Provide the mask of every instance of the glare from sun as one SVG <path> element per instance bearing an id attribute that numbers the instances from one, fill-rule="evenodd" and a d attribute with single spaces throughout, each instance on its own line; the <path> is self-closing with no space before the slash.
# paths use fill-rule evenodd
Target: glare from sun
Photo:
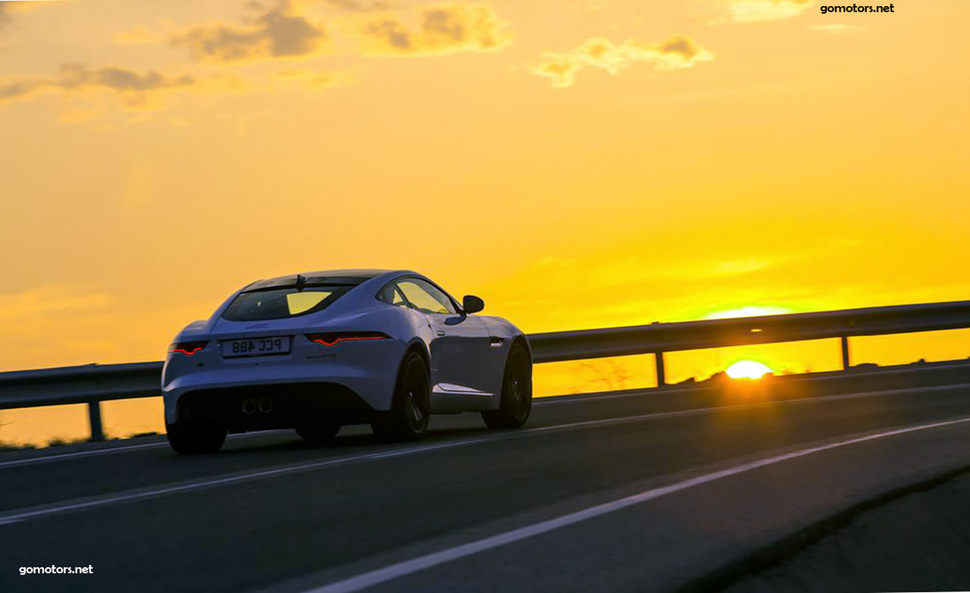
<path id="1" fill-rule="evenodd" d="M 765 316 L 777 315 L 791 313 L 792 310 L 784 307 L 764 306 L 747 306 L 739 308 L 714 312 L 709 314 L 704 317 L 706 319 L 724 319 L 744 317 Z"/>
<path id="2" fill-rule="evenodd" d="M 773 373 L 772 369 L 764 364 L 759 362 L 746 360 L 737 362 L 730 366 L 726 371 L 729 377 L 733 379 L 760 379 L 766 374 Z"/>

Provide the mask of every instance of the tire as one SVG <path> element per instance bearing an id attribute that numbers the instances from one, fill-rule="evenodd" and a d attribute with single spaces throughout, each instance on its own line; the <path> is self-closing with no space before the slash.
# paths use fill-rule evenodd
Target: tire
<path id="1" fill-rule="evenodd" d="M 405 441 L 415 440 L 421 437 L 426 431 L 430 414 L 430 380 L 428 368 L 422 357 L 417 352 L 411 351 L 406 354 L 399 371 L 390 412 L 382 415 L 372 423 L 372 430 L 377 437 L 384 440 Z"/>
<path id="2" fill-rule="evenodd" d="M 166 432 L 171 448 L 181 455 L 216 453 L 225 442 L 227 431 L 225 427 L 213 422 L 206 422 L 188 423 L 183 421 L 175 424 L 166 424 Z"/>
<path id="3" fill-rule="evenodd" d="M 532 401 L 532 363 L 528 352 L 524 345 L 517 342 L 512 345 L 507 360 L 503 378 L 502 391 L 499 409 L 482 412 L 482 416 L 485 423 L 490 429 L 503 429 L 518 428 L 524 425 L 528 419 L 531 411 Z"/>
<path id="4" fill-rule="evenodd" d="M 296 431 L 299 436 L 310 445 L 316 447 L 322 446 L 332 441 L 341 428 L 341 424 L 334 422 L 322 422 L 316 424 L 297 427 Z"/>

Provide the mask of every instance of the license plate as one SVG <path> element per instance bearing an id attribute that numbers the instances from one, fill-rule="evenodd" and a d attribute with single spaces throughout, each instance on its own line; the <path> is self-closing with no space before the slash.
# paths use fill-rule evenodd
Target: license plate
<path id="1" fill-rule="evenodd" d="M 286 354 L 290 352 L 290 337 L 269 337 L 265 338 L 258 338 L 233 340 L 226 341 L 222 343 L 222 352 L 224 357 L 263 356 L 265 355 Z"/>

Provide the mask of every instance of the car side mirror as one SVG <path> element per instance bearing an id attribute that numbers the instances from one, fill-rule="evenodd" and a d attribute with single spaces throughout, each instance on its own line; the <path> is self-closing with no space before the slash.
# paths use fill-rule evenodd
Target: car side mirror
<path id="1" fill-rule="evenodd" d="M 485 306 L 483 299 L 473 295 L 464 295 L 462 302 L 462 309 L 467 314 L 473 314 L 483 310 Z"/>

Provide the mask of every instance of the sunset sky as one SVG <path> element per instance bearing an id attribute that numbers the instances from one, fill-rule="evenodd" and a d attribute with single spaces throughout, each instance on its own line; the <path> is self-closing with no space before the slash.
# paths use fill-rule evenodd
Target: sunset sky
<path id="1" fill-rule="evenodd" d="M 4 214 L 0 218 L 0 370 L 161 359 L 171 337 L 188 321 L 206 317 L 229 293 L 250 280 L 308 270 L 348 267 L 412 268 L 428 274 L 454 293 L 481 295 L 488 313 L 507 317 L 528 332 L 626 325 L 752 312 L 795 312 L 970 298 L 970 116 L 970 52 L 965 47 L 970 5 L 966 0 L 898 1 L 892 14 L 823 14 L 812 0 L 501 0 L 441 3 L 394 0 L 193 1 L 69 0 L 57 2 L 0 2 L 0 173 Z M 763 362 L 777 371 L 836 368 L 838 345 L 827 342 L 680 354 L 670 357 L 670 379 L 709 375 L 744 357 Z M 630 384 L 652 381 L 652 364 L 638 358 L 537 368 L 540 393 L 615 387 L 610 377 L 630 375 Z M 857 345 L 854 358 L 883 363 L 970 356 L 966 331 L 933 336 L 870 339 Z M 42 422 L 38 411 L 3 415 L 0 439 L 27 440 Z"/>

